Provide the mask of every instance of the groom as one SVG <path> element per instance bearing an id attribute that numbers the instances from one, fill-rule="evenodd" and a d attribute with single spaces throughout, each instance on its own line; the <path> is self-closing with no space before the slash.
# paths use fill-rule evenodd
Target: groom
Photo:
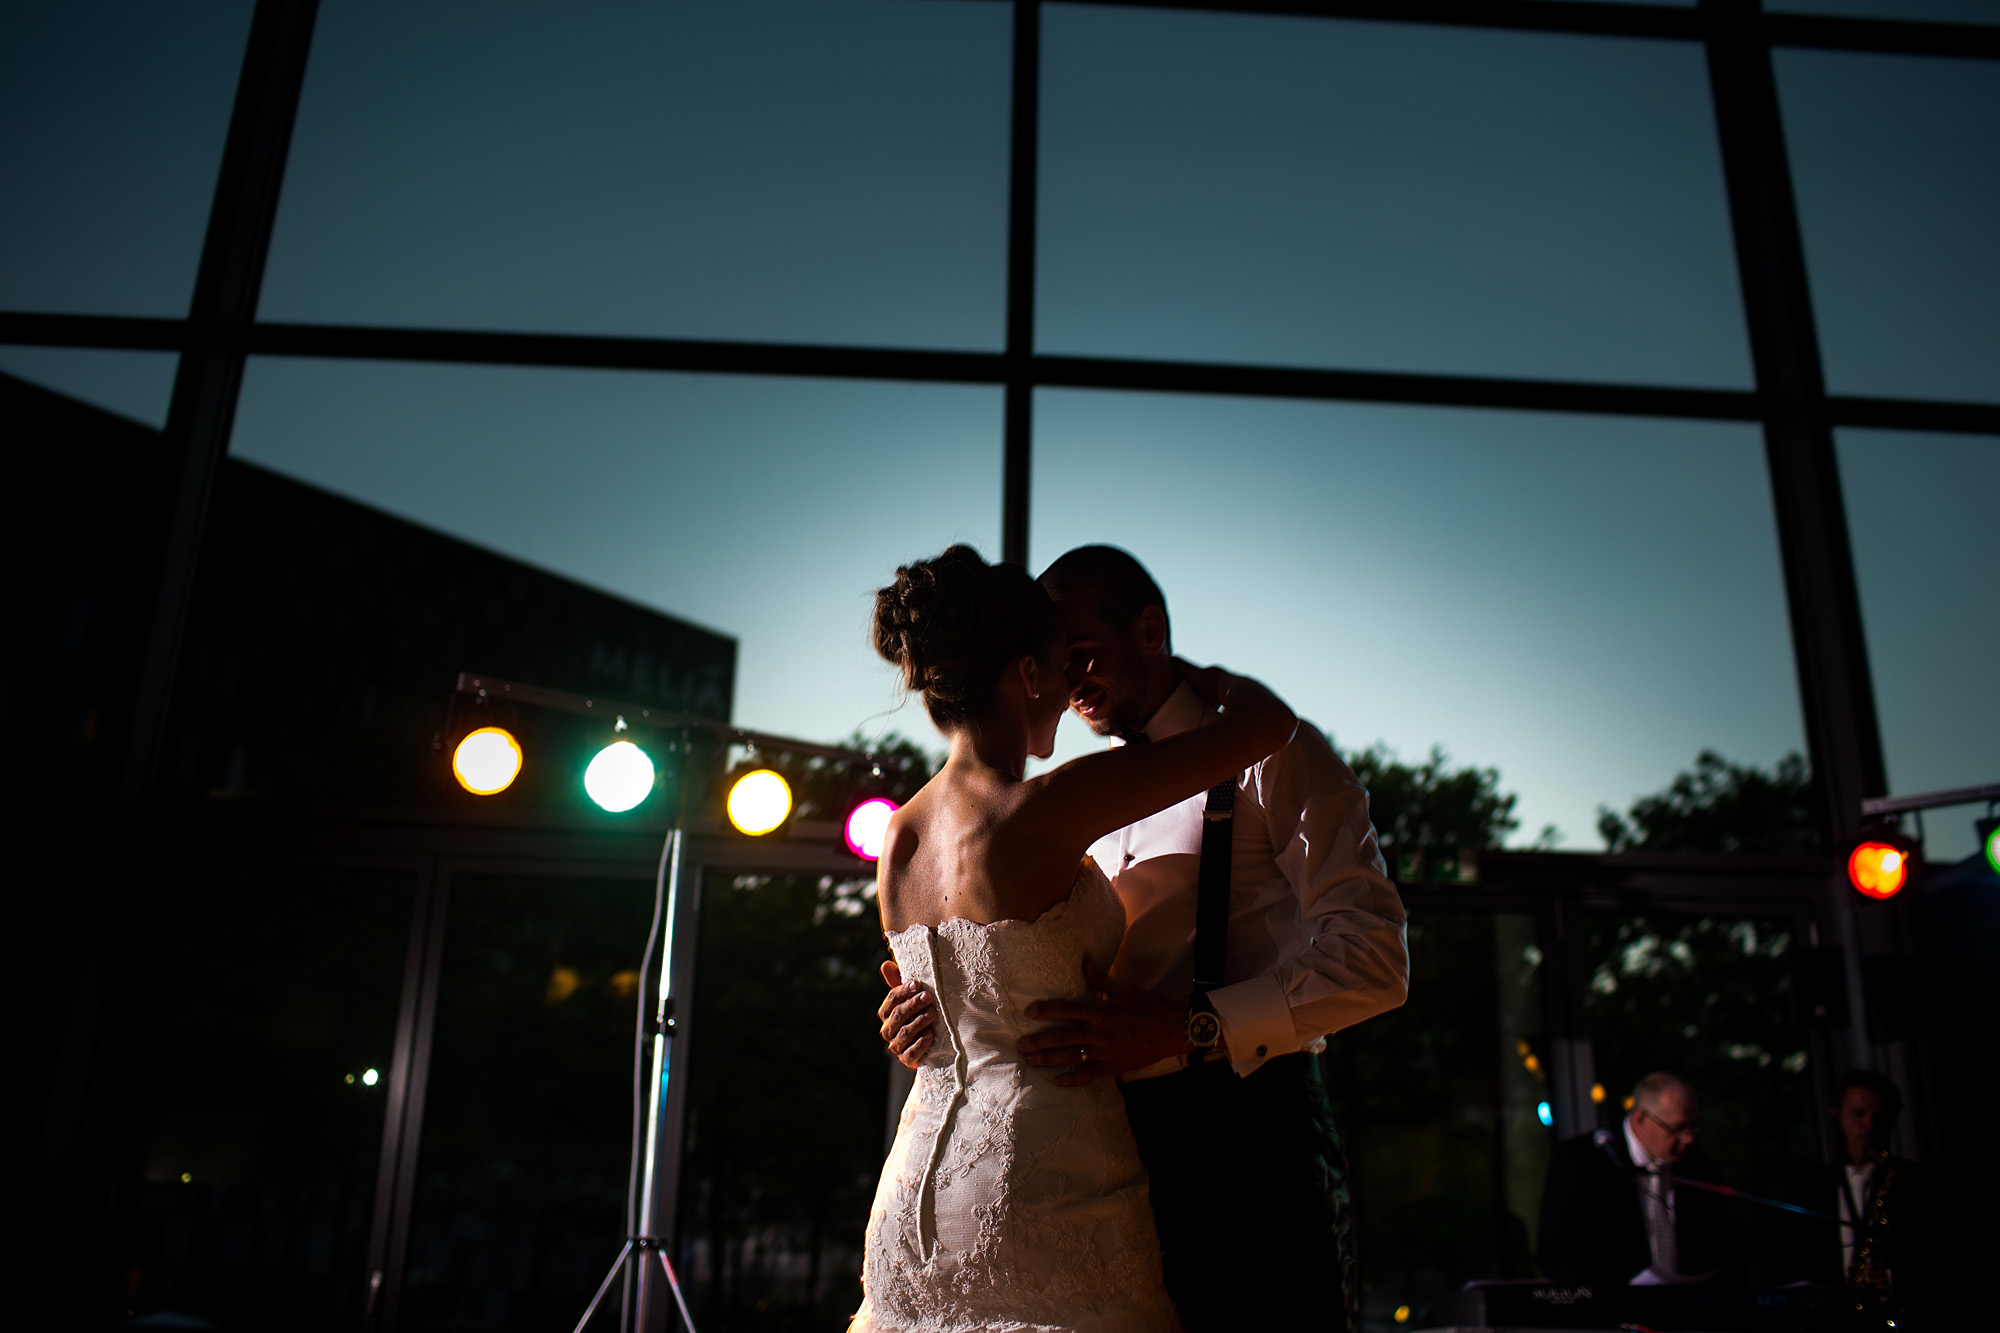
<path id="1" fill-rule="evenodd" d="M 1096 999 L 1038 1003 L 1027 1016 L 1053 1025 L 1021 1040 L 1027 1063 L 1065 1070 L 1055 1081 L 1072 1086 L 1117 1076 L 1149 1179 L 1169 1290 L 1190 1333 L 1278 1327 L 1360 1332 L 1359 1293 L 1349 1215 L 1347 1169 L 1315 1057 L 1329 1034 L 1403 1003 L 1408 975 L 1404 912 L 1377 846 L 1365 791 L 1317 730 L 1303 724 L 1289 745 L 1239 775 L 1230 819 L 1227 918 L 1222 985 L 1195 986 L 1196 912 L 1202 832 L 1214 794 L 1205 793 L 1111 834 L 1090 849 L 1124 902 L 1129 928 L 1108 977 L 1090 976 Z M 1137 559 L 1116 547 L 1087 545 L 1064 554 L 1041 576 L 1070 638 L 1070 705 L 1096 733 L 1143 744 L 1202 725 L 1213 714 L 1173 664 L 1165 597 Z M 918 985 L 903 986 L 891 962 L 881 1031 L 898 1058 L 914 1069 L 927 1053 L 934 1016 L 930 994 Z"/>

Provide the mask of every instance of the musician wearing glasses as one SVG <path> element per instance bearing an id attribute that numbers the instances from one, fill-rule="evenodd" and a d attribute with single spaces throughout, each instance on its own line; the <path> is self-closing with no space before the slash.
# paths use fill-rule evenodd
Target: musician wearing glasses
<path id="1" fill-rule="evenodd" d="M 1628 1113 L 1617 1126 L 1562 1142 L 1552 1152 L 1542 1200 L 1537 1258 L 1546 1275 L 1563 1283 L 1656 1285 L 1701 1281 L 1713 1276 L 1730 1255 L 1724 1200 L 1704 1190 L 1676 1186 L 1668 1177 L 1716 1181 L 1713 1164 L 1693 1150 L 1700 1106 L 1694 1090 L 1672 1073 L 1656 1072 L 1643 1078 L 1633 1090 Z"/>

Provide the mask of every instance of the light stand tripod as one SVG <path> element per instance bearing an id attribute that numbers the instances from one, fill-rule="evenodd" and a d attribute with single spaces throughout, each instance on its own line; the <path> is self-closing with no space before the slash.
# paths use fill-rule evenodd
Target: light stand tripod
<path id="1" fill-rule="evenodd" d="M 662 1128 L 668 1112 L 673 1036 L 673 943 L 683 899 L 684 821 L 677 816 L 675 827 L 668 833 L 656 878 L 655 911 L 640 972 L 643 979 L 663 934 L 667 943 L 660 960 L 649 1020 L 641 1031 L 650 1030 L 651 1078 L 644 1114 L 644 1139 L 634 1144 L 635 1168 L 642 1176 L 637 1228 L 630 1233 L 574 1330 L 581 1333 L 626 1265 L 637 1256 L 632 1268 L 638 1279 L 638 1317 L 633 1327 L 643 1333 L 659 1303 L 659 1282 L 662 1274 L 687 1333 L 696 1331 L 668 1250 L 672 1238 L 659 1234 L 663 1200 L 658 1185 Z M 657 1257 L 660 1271 L 656 1273 L 648 1257 Z"/>

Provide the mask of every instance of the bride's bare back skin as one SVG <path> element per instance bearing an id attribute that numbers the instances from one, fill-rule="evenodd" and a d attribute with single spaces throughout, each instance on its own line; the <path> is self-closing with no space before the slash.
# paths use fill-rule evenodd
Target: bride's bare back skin
<path id="1" fill-rule="evenodd" d="M 1003 679 L 989 715 L 953 730 L 949 758 L 938 774 L 893 817 L 878 866 L 878 903 L 886 933 L 963 918 L 983 925 L 1004 920 L 1032 921 L 1068 896 L 1092 841 L 1238 773 L 1288 742 L 1297 723 L 1292 713 L 1259 683 L 1218 670 L 1180 664 L 1185 677 L 1221 714 L 1214 723 L 1150 745 L 1122 747 L 1086 755 L 1033 778 L 1024 775 L 1026 758 L 1047 756 L 1069 696 L 1059 670 L 1024 657 Z M 918 1065 L 930 1048 L 935 1012 L 927 992 L 904 987 L 894 961 L 882 973 L 894 990 L 878 1012 L 892 1052 L 907 1065 Z M 1118 1069 L 1074 1070 L 1058 1080 L 1077 1083 Z M 1126 990 L 1098 974 L 1088 980 L 1098 991 Z"/>

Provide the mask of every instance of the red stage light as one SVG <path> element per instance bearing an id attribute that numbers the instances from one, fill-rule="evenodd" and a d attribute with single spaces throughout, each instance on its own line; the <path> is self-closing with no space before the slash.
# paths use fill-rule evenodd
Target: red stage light
<path id="1" fill-rule="evenodd" d="M 1855 847 L 1848 860 L 1848 877 L 1854 888 L 1865 896 L 1879 900 L 1886 900 L 1898 892 L 1906 882 L 1909 866 L 1909 852 L 1886 842 L 1866 841 Z"/>
<path id="2" fill-rule="evenodd" d="M 878 860 L 884 847 L 889 820 L 899 807 L 895 801 L 880 796 L 861 801 L 849 814 L 843 826 L 846 846 L 857 856 L 870 861 Z"/>

